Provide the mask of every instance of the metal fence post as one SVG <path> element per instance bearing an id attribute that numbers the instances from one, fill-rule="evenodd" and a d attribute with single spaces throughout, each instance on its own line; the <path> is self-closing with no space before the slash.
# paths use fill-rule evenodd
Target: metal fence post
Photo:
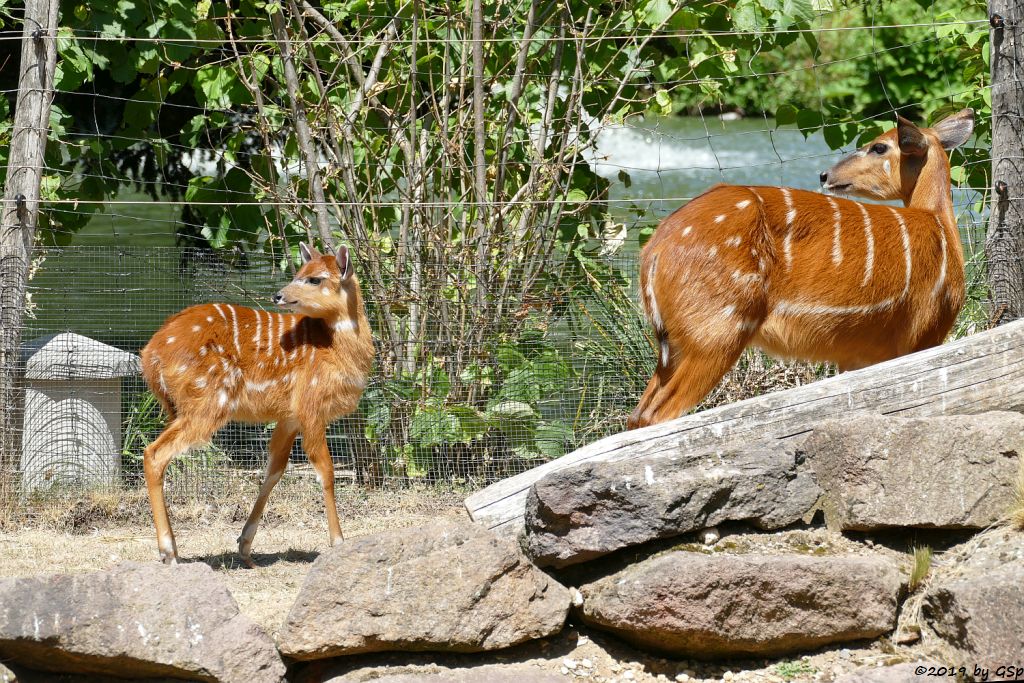
<path id="1" fill-rule="evenodd" d="M 5 185 L 0 233 L 0 496 L 8 502 L 15 486 L 20 460 L 24 396 L 19 370 L 19 351 L 22 319 L 30 260 L 38 218 L 41 181 L 51 105 L 53 97 L 57 47 L 56 42 L 59 0 L 26 0 L 19 82 Z"/>
<path id="2" fill-rule="evenodd" d="M 992 299 L 991 322 L 1001 324 L 1024 316 L 1024 79 L 1024 40 L 1020 37 L 1024 26 L 1024 0 L 989 0 L 989 13 L 992 33 L 991 48 L 992 144 L 991 150 L 993 193 L 986 243 L 988 278 Z"/>

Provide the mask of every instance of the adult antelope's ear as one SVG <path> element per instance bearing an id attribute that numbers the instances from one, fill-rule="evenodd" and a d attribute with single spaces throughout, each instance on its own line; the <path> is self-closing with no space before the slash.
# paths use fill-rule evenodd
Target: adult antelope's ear
<path id="1" fill-rule="evenodd" d="M 352 269 L 348 247 L 340 246 L 338 248 L 336 257 L 341 274 L 341 280 L 344 281 L 351 277 L 352 273 Z"/>
<path id="2" fill-rule="evenodd" d="M 923 155 L 928 150 L 928 144 L 927 139 L 923 133 L 915 124 L 901 116 L 897 116 L 897 138 L 901 153 L 908 155 L 915 156 Z"/>
<path id="3" fill-rule="evenodd" d="M 963 144 L 969 139 L 973 131 L 975 122 L 973 109 L 968 108 L 947 117 L 932 127 L 933 131 L 937 134 L 944 149 L 950 150 Z"/>
<path id="4" fill-rule="evenodd" d="M 315 248 L 312 248 L 303 242 L 300 242 L 299 247 L 300 255 L 304 264 L 309 262 L 315 257 L 320 255 Z"/>

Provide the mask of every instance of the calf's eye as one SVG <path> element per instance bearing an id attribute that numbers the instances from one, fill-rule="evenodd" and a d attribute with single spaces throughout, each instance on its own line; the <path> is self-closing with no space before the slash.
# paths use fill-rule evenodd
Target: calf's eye
<path id="1" fill-rule="evenodd" d="M 870 151 L 876 154 L 882 155 L 888 151 L 888 146 L 883 143 L 877 143 L 871 146 Z"/>
<path id="2" fill-rule="evenodd" d="M 321 284 L 322 278 L 311 277 L 307 278 L 307 282 L 312 285 L 316 286 Z"/>

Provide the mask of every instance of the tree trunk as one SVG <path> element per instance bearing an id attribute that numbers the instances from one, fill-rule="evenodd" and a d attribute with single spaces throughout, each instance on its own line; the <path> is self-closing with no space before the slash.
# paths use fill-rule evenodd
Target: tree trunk
<path id="1" fill-rule="evenodd" d="M 992 175 L 994 190 L 986 242 L 986 253 L 992 302 L 991 321 L 996 325 L 1024 317 L 1024 81 L 1021 76 L 1024 71 L 1024 0 L 989 0 L 990 16 L 1000 15 L 1006 27 L 1002 29 L 997 20 L 993 22 L 991 49 L 992 137 Z"/>
<path id="2" fill-rule="evenodd" d="M 819 421 L 873 413 L 912 417 L 978 413 L 995 410 L 1024 411 L 1024 319 L 940 346 L 810 384 L 733 403 L 648 427 L 613 435 L 583 447 L 556 460 L 491 485 L 465 499 L 467 510 L 475 522 L 500 532 L 514 534 L 522 529 L 526 498 L 532 485 L 550 472 L 591 463 L 619 461 L 654 455 L 699 454 L 764 440 L 789 439 L 809 433 Z"/>
<path id="3" fill-rule="evenodd" d="M 10 501 L 20 462 L 24 407 L 20 354 L 21 328 L 30 261 L 38 219 L 41 180 L 53 91 L 53 80 L 56 62 L 56 31 L 59 0 L 26 0 L 18 90 L 8 165 L 0 230 L 0 498 Z"/>

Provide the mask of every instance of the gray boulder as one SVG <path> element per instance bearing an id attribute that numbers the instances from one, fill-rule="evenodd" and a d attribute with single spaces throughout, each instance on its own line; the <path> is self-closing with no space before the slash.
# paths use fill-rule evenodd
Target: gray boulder
<path id="1" fill-rule="evenodd" d="M 946 677 L 951 675 L 944 673 L 939 675 L 939 671 L 947 672 L 950 667 L 930 662 L 917 662 L 875 667 L 864 667 L 836 678 L 834 683 L 917 683 L 922 680 L 927 680 L 926 676 L 931 672 L 931 676 Z"/>
<path id="2" fill-rule="evenodd" d="M 793 449 L 780 443 L 768 443 L 745 450 L 695 456 L 652 457 L 612 463 L 593 463 L 548 474 L 531 488 L 526 502 L 524 548 L 537 565 L 562 567 L 596 558 L 621 548 L 699 530 L 728 521 L 745 521 L 767 531 L 796 523 L 814 507 L 820 492 L 811 475 L 799 471 Z"/>
<path id="3" fill-rule="evenodd" d="M 286 670 L 270 637 L 239 611 L 236 603 L 208 565 L 198 563 L 166 567 L 159 564 L 123 563 L 109 571 L 75 575 L 61 575 L 0 580 L 0 658 L 10 664 L 46 672 L 141 677 L 162 677 L 246 683 L 282 681 Z"/>
<path id="4" fill-rule="evenodd" d="M 315 561 L 279 635 L 279 647 L 284 655 L 299 660 L 319 659 L 341 655 L 391 650 L 472 652 L 499 649 L 558 632 L 564 623 L 571 600 L 568 591 L 530 563 L 512 539 L 504 539 L 467 521 L 440 522 L 416 528 L 406 528 L 348 541 L 324 553 Z"/>
<path id="5" fill-rule="evenodd" d="M 830 529 L 869 530 L 888 527 L 985 528 L 1005 515 L 1013 501 L 1013 488 L 1024 452 L 1024 414 L 992 412 L 975 415 L 920 418 L 903 418 L 872 415 L 822 423 L 799 445 L 824 492 L 822 508 Z"/>
<path id="6" fill-rule="evenodd" d="M 826 644 L 877 637 L 892 630 L 896 622 L 897 597 L 902 577 L 892 562 L 880 557 L 777 555 L 710 555 L 674 550 L 645 560 L 580 588 L 583 601 L 580 615 L 585 623 L 611 632 L 640 647 L 671 655 L 707 659 L 738 656 L 774 656 L 815 648 Z"/>
<path id="7" fill-rule="evenodd" d="M 978 666 L 989 669 L 989 678 L 1024 678 L 1024 533 L 1002 530 L 968 542 L 961 548 L 947 553 L 946 563 L 931 580 L 922 605 L 922 613 L 930 630 L 954 653 L 952 658 L 958 665 L 970 667 Z M 996 673 L 997 668 L 1009 665 L 1020 667 L 1020 671 Z"/>

